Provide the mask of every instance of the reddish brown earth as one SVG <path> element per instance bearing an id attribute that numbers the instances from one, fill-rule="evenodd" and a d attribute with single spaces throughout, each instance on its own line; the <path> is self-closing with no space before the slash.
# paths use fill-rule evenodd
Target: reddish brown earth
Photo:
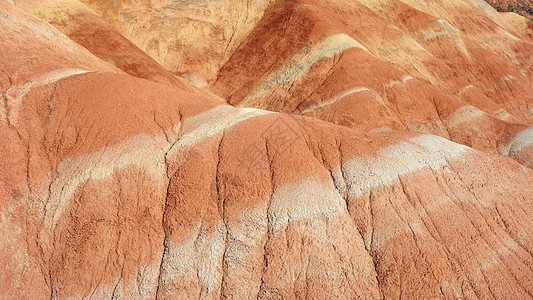
<path id="1" fill-rule="evenodd" d="M 166 84 L 176 85 L 184 88 L 184 85 L 171 73 L 161 66 L 153 59 L 114 29 L 91 10 L 87 7 L 80 4 L 76 5 L 76 1 L 26 1 L 22 3 L 26 8 L 58 29 L 73 41 L 83 46 L 97 57 L 116 66 L 127 73 L 134 76 L 147 79 Z"/>
<path id="2" fill-rule="evenodd" d="M 436 299 L 533 299 L 533 22 L 512 13 L 501 14 L 482 1 L 313 0 L 241 1 L 14 1 L 0 0 L 0 140 L 0 236 L 0 299 L 126 299 Z"/>

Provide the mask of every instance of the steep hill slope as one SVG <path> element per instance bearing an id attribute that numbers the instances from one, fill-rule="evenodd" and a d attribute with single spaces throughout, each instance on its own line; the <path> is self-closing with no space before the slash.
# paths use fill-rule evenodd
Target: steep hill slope
<path id="1" fill-rule="evenodd" d="M 223 62 L 229 58 L 234 50 L 261 18 L 265 9 L 272 0 L 253 0 L 218 1 L 212 0 L 190 1 L 177 1 L 169 0 L 147 1 L 138 0 L 124 1 L 98 0 L 80 0 L 89 6 L 126 37 L 168 69 L 177 74 L 183 75 L 189 80 L 197 85 L 204 86 L 207 81 L 212 81 Z"/>
<path id="2" fill-rule="evenodd" d="M 16 5 L 54 26 L 73 41 L 84 47 L 97 57 L 116 66 L 128 74 L 165 84 L 175 85 L 185 89 L 191 89 L 184 82 L 160 65 L 152 58 L 119 33 L 89 8 L 77 0 L 48 0 L 46 1 L 15 1 Z"/>
<path id="3" fill-rule="evenodd" d="M 372 2 L 368 4 L 374 11 L 358 2 L 341 2 L 277 1 L 266 13 L 262 20 L 221 70 L 212 90 L 228 99 L 230 104 L 308 115 L 339 124 L 366 131 L 385 130 L 407 130 L 433 133 L 482 150 L 498 152 L 511 136 L 528 128 L 532 123 L 533 96 L 528 91 L 531 85 L 529 66 L 523 68 L 523 60 L 514 65 L 505 61 L 469 38 L 447 22 L 399 2 Z M 518 57 L 530 57 L 533 45 L 523 40 L 496 41 L 503 49 L 508 44 L 520 43 L 519 49 L 513 45 L 511 55 Z M 505 33 L 486 16 L 484 22 Z M 464 26 L 473 24 L 462 21 Z"/>
<path id="4" fill-rule="evenodd" d="M 531 80 L 531 45 L 525 34 L 519 37 L 487 16 L 473 24 L 473 17 L 487 15 L 477 7 L 466 17 L 455 11 L 466 8 L 457 1 L 411 3 L 395 1 L 288 1 L 240 3 L 227 2 L 87 1 L 97 15 L 47 14 L 64 11 L 60 4 L 47 10 L 30 1 L 22 3 L 0 0 L 0 137 L 4 142 L 0 146 L 0 298 L 10 299 L 220 299 L 400 299 L 470 298 L 523 299 L 533 298 L 533 169 L 533 148 Z M 135 4 L 140 5 L 141 24 L 169 18 L 168 26 L 182 25 L 165 47 L 178 40 L 198 54 L 197 64 L 187 59 L 193 55 L 179 47 L 164 57 L 192 76 L 191 83 L 206 85 L 204 90 L 173 79 L 171 74 L 117 32 L 136 25 L 131 15 Z M 204 35 L 205 43 L 192 44 L 201 32 L 215 30 L 228 19 L 237 20 L 234 38 Z M 234 13 L 246 3 L 250 9 L 248 17 L 229 13 L 217 19 L 212 11 L 217 4 Z M 150 30 L 141 26 L 140 39 L 168 35 L 159 23 Z M 199 28 L 189 24 L 199 15 L 210 16 Z M 165 15 L 179 10 L 172 5 L 190 8 L 172 16 Z M 90 37 L 92 28 L 109 32 Z M 128 69 L 129 58 L 141 67 Z M 210 48 L 216 55 L 204 58 Z M 110 63 L 109 56 L 123 63 Z M 87 29 L 79 24 L 96 24 Z"/>
<path id="5" fill-rule="evenodd" d="M 194 84 L 202 86 L 228 100 L 229 104 L 311 116 L 342 125 L 366 131 L 406 130 L 436 134 L 477 149 L 518 157 L 508 147 L 519 133 L 526 135 L 533 122 L 532 69 L 533 63 L 532 22 L 518 16 L 502 15 L 483 1 L 409 1 L 387 0 L 341 1 L 286 0 L 253 2 L 247 6 L 245 22 L 234 12 L 240 4 L 232 2 L 159 3 L 85 0 L 87 4 L 127 36 L 134 40 L 149 53 L 153 53 L 142 39 L 154 39 L 165 55 L 153 54 L 154 58 Z M 218 5 L 229 12 L 222 18 L 212 18 L 212 8 Z M 230 28 L 238 34 L 206 35 L 207 30 L 220 32 L 219 27 Z M 190 60 L 196 63 L 180 63 L 177 70 L 163 58 L 171 57 L 172 64 Z M 529 155 L 521 155 L 519 161 L 531 166 Z M 137 30 L 139 18 L 150 25 Z M 206 47 L 214 51 L 207 55 L 197 47 Z M 162 17 L 170 19 L 164 28 L 160 26 Z M 143 8 L 133 13 L 132 6 Z M 223 54 L 217 53 L 225 44 Z"/>

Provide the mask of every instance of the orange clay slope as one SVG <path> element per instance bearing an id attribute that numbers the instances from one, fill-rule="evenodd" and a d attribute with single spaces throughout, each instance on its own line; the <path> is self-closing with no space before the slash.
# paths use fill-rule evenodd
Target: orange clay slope
<path id="1" fill-rule="evenodd" d="M 403 1 L 396 0 L 326 1 L 322 0 L 258 1 L 244 5 L 239 1 L 176 2 L 172 1 L 101 1 L 83 0 L 98 14 L 166 67 L 198 86 L 202 86 L 228 100 L 229 104 L 311 116 L 364 131 L 403 130 L 432 133 L 475 148 L 514 157 L 526 165 L 532 165 L 530 154 L 515 156 L 524 149 L 511 151 L 509 146 L 525 135 L 531 137 L 529 129 L 533 123 L 533 96 L 531 92 L 533 68 L 532 22 L 515 14 L 500 14 L 487 3 L 480 1 Z"/>
<path id="2" fill-rule="evenodd" d="M 449 136 L 456 103 L 467 103 L 506 139 L 492 141 L 525 165 L 531 141 L 525 114 L 502 119 L 431 84 L 427 79 L 413 77 L 394 64 L 368 54 L 359 46 L 348 49 L 365 64 L 376 64 L 375 81 L 399 76 L 395 98 L 372 91 L 363 102 L 380 104 L 391 112 L 389 130 L 374 130 L 350 123 L 336 124 L 306 116 L 221 104 L 218 97 L 132 76 L 100 59 L 50 25 L 5 1 L 0 0 L 0 88 L 3 103 L 0 107 L 0 139 L 0 169 L 0 299 L 78 298 L 113 299 L 251 299 L 400 299 L 470 298 L 525 299 L 533 297 L 533 170 L 505 156 L 477 150 L 428 132 Z M 418 111 L 402 102 L 419 89 L 426 107 Z M 436 116 L 434 123 L 422 123 L 416 131 L 410 117 Z M 280 106 L 282 111 L 291 105 L 262 98 L 249 103 Z M 279 52 L 300 50 L 288 41 L 277 43 Z M 369 110 L 368 118 L 390 120 Z M 293 21 L 302 23 L 301 35 L 306 35 L 305 22 L 292 16 Z M 230 103 L 240 103 L 242 99 L 228 97 Z M 223 90 L 217 80 L 211 88 Z M 350 55 L 336 54 L 336 61 Z M 258 76 L 257 84 L 268 82 Z M 441 112 L 452 112 L 448 118 Z"/>
<path id="3" fill-rule="evenodd" d="M 306 115 L 368 132 L 390 130 L 405 130 L 432 133 L 481 150 L 509 155 L 508 146 L 519 133 L 529 132 L 533 121 L 533 102 L 531 69 L 533 45 L 529 40 L 516 37 L 497 24 L 481 10 L 453 1 L 437 6 L 438 2 L 433 2 L 423 11 L 399 1 L 278 1 L 269 7 L 264 17 L 219 72 L 217 80 L 211 86 L 212 91 L 228 99 L 229 103 L 242 107 L 254 107 L 283 112 Z M 464 20 L 464 9 L 478 18 L 475 24 L 470 18 Z M 429 13 L 434 10 L 435 16 Z"/>
<path id="4" fill-rule="evenodd" d="M 183 1 L 167 0 L 134 0 L 122 1 L 100 0 L 81 0 L 112 26 L 166 68 L 171 71 L 182 76 L 197 86 L 205 86 L 207 82 L 215 79 L 216 73 L 222 64 L 231 56 L 235 49 L 261 19 L 265 10 L 273 0 L 222 0 Z"/>
<path id="5" fill-rule="evenodd" d="M 16 5 L 28 12 L 52 25 L 75 42 L 84 47 L 97 57 L 116 66 L 128 74 L 160 83 L 179 86 L 184 89 L 190 89 L 183 81 L 167 70 L 100 18 L 93 10 L 76 0 L 56 0 L 32 1 L 15 1 Z"/>

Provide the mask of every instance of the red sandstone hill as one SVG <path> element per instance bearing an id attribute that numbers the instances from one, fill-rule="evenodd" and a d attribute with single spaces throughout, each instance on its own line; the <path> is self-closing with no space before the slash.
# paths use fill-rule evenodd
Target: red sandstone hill
<path id="1" fill-rule="evenodd" d="M 500 13 L 482 1 L 313 0 L 241 1 L 94 1 L 58 0 L 34 1 L 0 0 L 0 139 L 0 294 L 1 299 L 85 298 L 104 299 L 253 299 L 464 299 L 533 299 L 533 28 L 530 20 L 512 13 Z"/>

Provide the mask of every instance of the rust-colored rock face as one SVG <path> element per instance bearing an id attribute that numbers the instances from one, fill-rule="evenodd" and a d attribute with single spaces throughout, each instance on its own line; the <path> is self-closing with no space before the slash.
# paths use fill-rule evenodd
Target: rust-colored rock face
<path id="1" fill-rule="evenodd" d="M 533 299 L 533 22 L 514 13 L 500 13 L 485 2 L 474 0 L 336 0 L 186 1 L 0 0 L 0 180 L 0 299 L 526 299 Z"/>

